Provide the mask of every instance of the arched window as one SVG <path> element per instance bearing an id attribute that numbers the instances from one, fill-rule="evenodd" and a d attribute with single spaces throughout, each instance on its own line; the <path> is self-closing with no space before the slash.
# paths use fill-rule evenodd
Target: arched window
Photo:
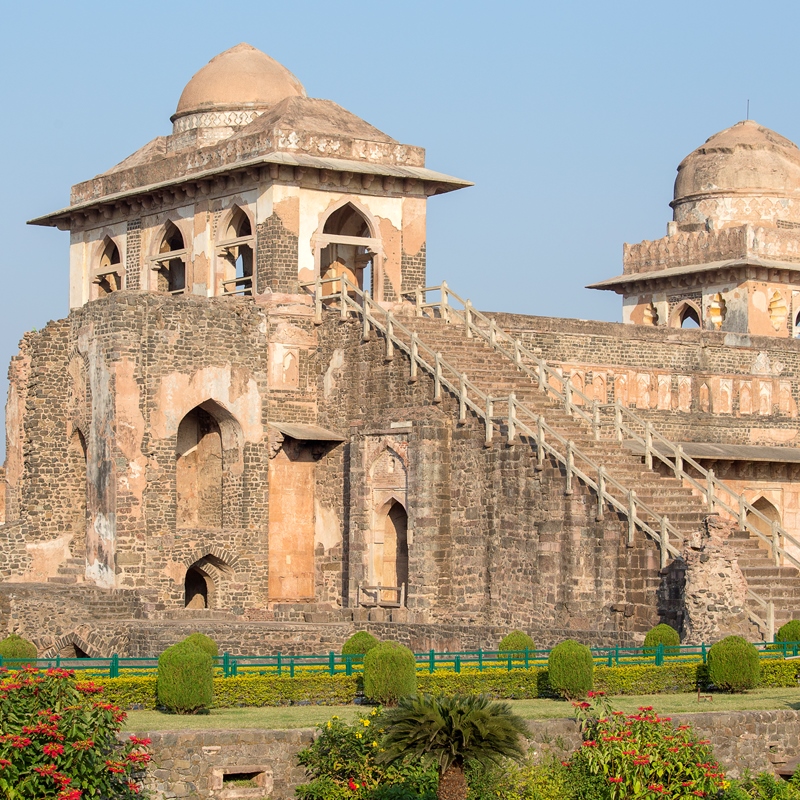
<path id="1" fill-rule="evenodd" d="M 118 247 L 110 238 L 106 237 L 105 244 L 93 280 L 95 287 L 95 299 L 109 294 L 122 288 L 122 280 L 121 257 Z"/>
<path id="2" fill-rule="evenodd" d="M 766 498 L 762 496 L 750 504 L 768 519 L 765 520 L 752 512 L 748 512 L 746 518 L 748 523 L 755 528 L 766 537 L 768 541 L 766 543 L 760 536 L 757 541 L 762 548 L 769 549 L 770 545 L 767 543 L 772 541 L 772 522 L 781 525 L 781 516 L 779 511 L 775 505 Z M 749 533 L 749 537 L 756 537 L 755 533 Z M 783 542 L 779 540 L 779 545 L 783 547 Z"/>
<path id="3" fill-rule="evenodd" d="M 252 226 L 248 216 L 240 207 L 234 207 L 227 224 L 221 235 L 221 240 L 217 246 L 218 256 L 223 265 L 219 293 L 228 295 L 235 294 L 253 295 L 253 285 L 254 267 Z"/>
<path id="4" fill-rule="evenodd" d="M 321 248 L 319 252 L 319 273 L 323 280 L 336 278 L 344 274 L 349 281 L 379 299 L 380 291 L 376 266 L 380 253 L 380 243 L 376 238 L 365 215 L 354 204 L 348 202 L 333 211 L 326 219 L 318 239 Z M 324 284 L 323 289 L 324 294 L 333 294 L 341 291 L 339 281 Z"/>
<path id="5" fill-rule="evenodd" d="M 155 273 L 155 287 L 157 291 L 173 294 L 181 294 L 186 292 L 186 249 L 183 236 L 178 228 L 172 222 L 168 222 L 158 249 L 158 254 L 153 260 L 153 269 Z"/>
<path id="6" fill-rule="evenodd" d="M 177 528 L 220 528 L 222 524 L 223 482 L 223 459 L 222 436 L 218 422 L 209 412 L 198 406 L 190 411 L 180 423 L 177 436 L 176 490 L 177 494 Z"/>
<path id="7" fill-rule="evenodd" d="M 673 311 L 671 317 L 671 327 L 688 329 L 701 327 L 701 313 L 698 307 L 694 302 L 687 300 L 679 304 Z"/>
<path id="8" fill-rule="evenodd" d="M 399 602 L 405 603 L 407 595 L 409 567 L 408 542 L 408 515 L 402 504 L 393 500 L 382 513 L 382 519 L 378 519 L 378 528 L 374 553 L 374 574 L 375 586 L 388 587 L 386 591 L 381 591 L 378 601 L 383 606 Z"/>

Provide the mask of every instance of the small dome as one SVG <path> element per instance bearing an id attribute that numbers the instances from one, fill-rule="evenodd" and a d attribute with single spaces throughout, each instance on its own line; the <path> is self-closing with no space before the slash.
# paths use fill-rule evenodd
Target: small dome
<path id="1" fill-rule="evenodd" d="M 176 111 L 171 120 L 202 112 L 217 111 L 221 112 L 264 109 L 289 97 L 306 95 L 305 89 L 296 77 L 282 65 L 264 53 L 246 43 L 241 43 L 215 57 L 194 75 L 182 92 Z"/>
<path id="2" fill-rule="evenodd" d="M 707 224 L 709 219 L 714 226 L 746 223 L 770 224 L 779 219 L 797 219 L 800 215 L 800 207 L 790 208 L 800 202 L 800 150 L 793 142 L 752 120 L 738 123 L 712 136 L 680 163 L 674 189 L 673 207 L 676 222 L 686 225 Z"/>

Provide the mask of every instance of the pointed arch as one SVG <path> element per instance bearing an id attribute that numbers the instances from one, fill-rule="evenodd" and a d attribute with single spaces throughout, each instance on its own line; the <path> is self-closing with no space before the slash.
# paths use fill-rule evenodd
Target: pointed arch
<path id="1" fill-rule="evenodd" d="M 685 299 L 674 308 L 670 316 L 670 327 L 677 328 L 685 328 L 702 327 L 702 313 L 697 303 L 689 299 Z"/>
<path id="2" fill-rule="evenodd" d="M 780 527 L 782 524 L 781 513 L 775 504 L 765 496 L 761 495 L 754 501 L 750 505 L 764 516 L 766 520 L 757 515 L 752 512 L 748 511 L 746 518 L 747 522 L 759 531 L 767 539 L 767 543 L 760 537 L 758 537 L 758 544 L 766 549 L 770 547 L 768 543 L 772 541 L 772 523 L 776 523 Z M 748 536 L 753 538 L 757 535 L 748 531 Z M 779 537 L 779 546 L 783 546 L 782 537 Z"/>
<path id="3" fill-rule="evenodd" d="M 254 286 L 254 270 L 255 266 L 254 251 L 253 223 L 250 217 L 242 207 L 234 204 L 225 215 L 218 228 L 217 256 L 218 262 L 216 295 L 252 295 Z"/>
<path id="4" fill-rule="evenodd" d="M 98 253 L 92 281 L 92 299 L 97 299 L 122 289 L 123 276 L 122 261 L 119 246 L 110 236 L 105 236 L 98 248 Z"/>
<path id="5" fill-rule="evenodd" d="M 187 263 L 188 265 L 186 239 L 182 230 L 173 220 L 167 220 L 160 233 L 156 238 L 156 251 L 151 260 L 153 276 L 151 288 L 157 291 L 172 294 L 182 294 L 186 292 L 187 286 Z"/>
<path id="6" fill-rule="evenodd" d="M 346 197 L 331 205 L 322 215 L 318 229 L 313 238 L 316 271 L 324 279 L 334 279 L 343 275 L 359 288 L 370 292 L 376 300 L 383 299 L 383 276 L 382 269 L 384 252 L 378 222 L 356 198 Z M 324 284 L 324 293 L 335 294 L 341 290 L 339 282 L 334 281 Z"/>
<path id="7" fill-rule="evenodd" d="M 66 499 L 69 504 L 70 514 L 70 527 L 72 535 L 70 546 L 73 557 L 84 559 L 86 555 L 86 535 L 88 522 L 87 513 L 87 448 L 86 439 L 81 429 L 75 428 L 70 438 L 67 450 L 69 481 L 69 490 Z"/>

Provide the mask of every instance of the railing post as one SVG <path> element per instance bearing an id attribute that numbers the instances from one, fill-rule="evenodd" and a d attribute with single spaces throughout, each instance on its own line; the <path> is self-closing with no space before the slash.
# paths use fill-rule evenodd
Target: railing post
<path id="1" fill-rule="evenodd" d="M 441 287 L 441 295 L 440 306 L 442 318 L 445 322 L 450 322 L 450 318 L 447 283 L 442 280 Z"/>
<path id="2" fill-rule="evenodd" d="M 573 482 L 574 456 L 573 450 L 574 445 L 571 440 L 567 442 L 566 451 L 566 484 L 565 495 L 571 495 L 573 492 L 572 482 Z"/>
<path id="3" fill-rule="evenodd" d="M 225 678 L 229 677 L 229 664 L 230 656 L 227 651 L 223 653 L 223 674 Z"/>
<path id="4" fill-rule="evenodd" d="M 386 331 L 386 342 L 385 361 L 392 361 L 394 357 L 394 345 L 393 322 L 392 316 L 387 314 Z"/>
<path id="5" fill-rule="evenodd" d="M 347 319 L 348 312 L 347 309 L 347 299 L 348 297 L 346 284 L 347 278 L 343 275 L 339 278 L 340 290 L 340 320 L 343 321 Z"/>
<path id="6" fill-rule="evenodd" d="M 465 303 L 464 313 L 466 330 L 466 335 L 469 339 L 473 337 L 472 322 L 472 305 L 470 300 L 468 298 Z"/>
<path id="7" fill-rule="evenodd" d="M 622 408 L 620 400 L 618 398 L 615 402 L 615 434 L 617 441 L 621 443 L 623 441 L 622 424 Z"/>
<path id="8" fill-rule="evenodd" d="M 645 463 L 646 469 L 651 470 L 653 469 L 653 458 L 652 449 L 653 445 L 652 426 L 650 422 L 647 422 L 645 428 Z"/>
<path id="9" fill-rule="evenodd" d="M 572 416 L 572 394 L 571 377 L 572 373 L 568 370 L 563 374 L 562 383 L 564 394 L 564 406 L 566 414 Z"/>
<path id="10" fill-rule="evenodd" d="M 662 666 L 664 658 L 664 647 L 663 643 L 658 643 L 656 647 L 655 656 L 655 666 Z"/>
<path id="11" fill-rule="evenodd" d="M 597 502 L 596 521 L 603 521 L 604 517 L 605 495 L 605 471 L 603 467 L 599 465 L 597 475 L 598 490 L 597 495 Z"/>
<path id="12" fill-rule="evenodd" d="M 423 317 L 422 304 L 422 291 L 421 287 L 417 287 L 415 291 L 415 317 Z"/>
<path id="13" fill-rule="evenodd" d="M 539 471 L 543 470 L 545 454 L 545 440 L 544 419 L 542 415 L 537 415 L 537 459 L 536 470 Z"/>
<path id="14" fill-rule="evenodd" d="M 352 666 L 353 666 L 352 661 L 352 655 L 346 655 L 345 660 L 345 674 L 350 677 L 353 673 Z"/>
<path id="15" fill-rule="evenodd" d="M 277 658 L 277 666 L 278 676 L 280 677 L 282 674 L 282 654 L 278 651 Z"/>
<path id="16" fill-rule="evenodd" d="M 369 305 L 369 293 L 364 290 L 362 300 L 363 300 L 362 315 L 362 341 L 364 342 L 369 341 L 370 337 Z"/>
<path id="17" fill-rule="evenodd" d="M 490 344 L 493 348 L 496 347 L 497 333 L 495 320 L 492 318 L 490 321 Z"/>
<path id="18" fill-rule="evenodd" d="M 775 634 L 775 608 L 774 601 L 769 600 L 767 604 L 767 635 L 768 639 L 771 643 L 774 642 Z"/>
<path id="19" fill-rule="evenodd" d="M 741 531 L 746 531 L 746 503 L 745 499 L 743 495 L 739 495 L 739 526 Z"/>
<path id="20" fill-rule="evenodd" d="M 508 443 L 511 444 L 515 443 L 516 437 L 516 421 L 515 417 L 516 413 L 516 398 L 514 393 L 510 393 L 508 399 Z"/>
<path id="21" fill-rule="evenodd" d="M 636 521 L 636 494 L 634 490 L 630 490 L 628 493 L 628 527 L 627 544 L 629 547 L 633 546 Z"/>
<path id="22" fill-rule="evenodd" d="M 434 394 L 432 402 L 435 404 L 441 403 L 442 398 L 441 393 L 442 365 L 441 367 L 441 353 L 436 351 L 435 358 L 434 383 Z"/>
<path id="23" fill-rule="evenodd" d="M 709 513 L 713 513 L 715 504 L 714 489 L 714 471 L 710 468 L 707 473 L 707 488 L 706 492 L 707 500 L 707 509 Z"/>
<path id="24" fill-rule="evenodd" d="M 518 368 L 522 366 L 522 360 L 521 343 L 518 339 L 514 339 L 514 361 Z"/>
<path id="25" fill-rule="evenodd" d="M 321 324 L 322 320 L 322 289 L 321 276 L 318 274 L 315 279 L 315 324 Z"/>
<path id="26" fill-rule="evenodd" d="M 488 447 L 492 444 L 494 426 L 493 428 L 494 404 L 491 396 L 487 396 L 486 400 L 485 419 L 485 446 Z"/>
<path id="27" fill-rule="evenodd" d="M 432 673 L 435 671 L 435 653 L 434 649 L 430 649 L 429 654 L 429 672 Z"/>
<path id="28" fill-rule="evenodd" d="M 675 476 L 678 480 L 682 480 L 684 472 L 683 459 L 683 449 L 681 445 L 677 445 L 675 449 Z"/>
<path id="29" fill-rule="evenodd" d="M 332 677 L 335 673 L 335 655 L 334 651 L 329 651 L 329 673 Z"/>
<path id="30" fill-rule="evenodd" d="M 775 566 L 780 566 L 780 543 L 777 522 L 773 520 L 771 524 L 771 546 L 773 559 Z"/>
<path id="31" fill-rule="evenodd" d="M 666 568 L 669 560 L 669 543 L 668 520 L 667 516 L 662 516 L 660 524 L 660 565 L 662 570 Z"/>
<path id="32" fill-rule="evenodd" d="M 410 364 L 410 374 L 409 381 L 413 383 L 417 381 L 418 377 L 418 354 L 419 344 L 417 332 L 413 332 L 411 341 Z"/>
<path id="33" fill-rule="evenodd" d="M 111 659 L 110 668 L 109 672 L 110 672 L 109 678 L 115 678 L 119 677 L 119 657 L 117 653 L 113 653 Z"/>
<path id="34" fill-rule="evenodd" d="M 595 400 L 593 401 L 592 420 L 593 435 L 595 441 L 599 441 L 601 432 L 601 419 L 599 403 Z"/>
<path id="35" fill-rule="evenodd" d="M 459 413 L 458 424 L 462 425 L 466 423 L 467 401 L 467 377 L 465 373 L 462 373 L 460 377 L 459 406 Z"/>

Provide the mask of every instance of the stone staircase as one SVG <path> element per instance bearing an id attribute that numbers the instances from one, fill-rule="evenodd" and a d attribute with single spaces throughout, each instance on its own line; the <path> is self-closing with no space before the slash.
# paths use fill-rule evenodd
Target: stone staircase
<path id="1" fill-rule="evenodd" d="M 708 513 L 704 502 L 679 480 L 646 468 L 642 458 L 612 439 L 596 440 L 590 425 L 577 415 L 570 415 L 526 375 L 519 371 L 513 361 L 478 337 L 468 338 L 464 326 L 448 323 L 437 317 L 403 317 L 402 324 L 417 334 L 420 342 L 435 352 L 485 394 L 502 399 L 514 392 L 517 401 L 535 414 L 542 415 L 552 429 L 569 441 L 591 461 L 603 467 L 606 473 L 627 489 L 634 489 L 638 500 L 661 516 L 666 516 L 679 535 L 687 536 L 697 530 Z M 792 566 L 776 567 L 766 550 L 744 532 L 740 532 L 732 542 L 749 587 L 764 599 L 775 601 L 775 627 L 793 617 L 795 609 L 800 609 L 800 572 Z M 625 503 L 626 494 L 609 482 L 606 488 L 608 494 Z M 596 472 L 576 455 L 575 465 L 596 480 Z M 750 611 L 763 618 L 764 610 L 753 600 L 748 600 Z M 657 529 L 657 521 L 641 510 L 638 517 Z M 394 334 L 405 341 L 406 337 L 396 329 Z M 679 549 L 682 542 L 672 541 Z"/>

